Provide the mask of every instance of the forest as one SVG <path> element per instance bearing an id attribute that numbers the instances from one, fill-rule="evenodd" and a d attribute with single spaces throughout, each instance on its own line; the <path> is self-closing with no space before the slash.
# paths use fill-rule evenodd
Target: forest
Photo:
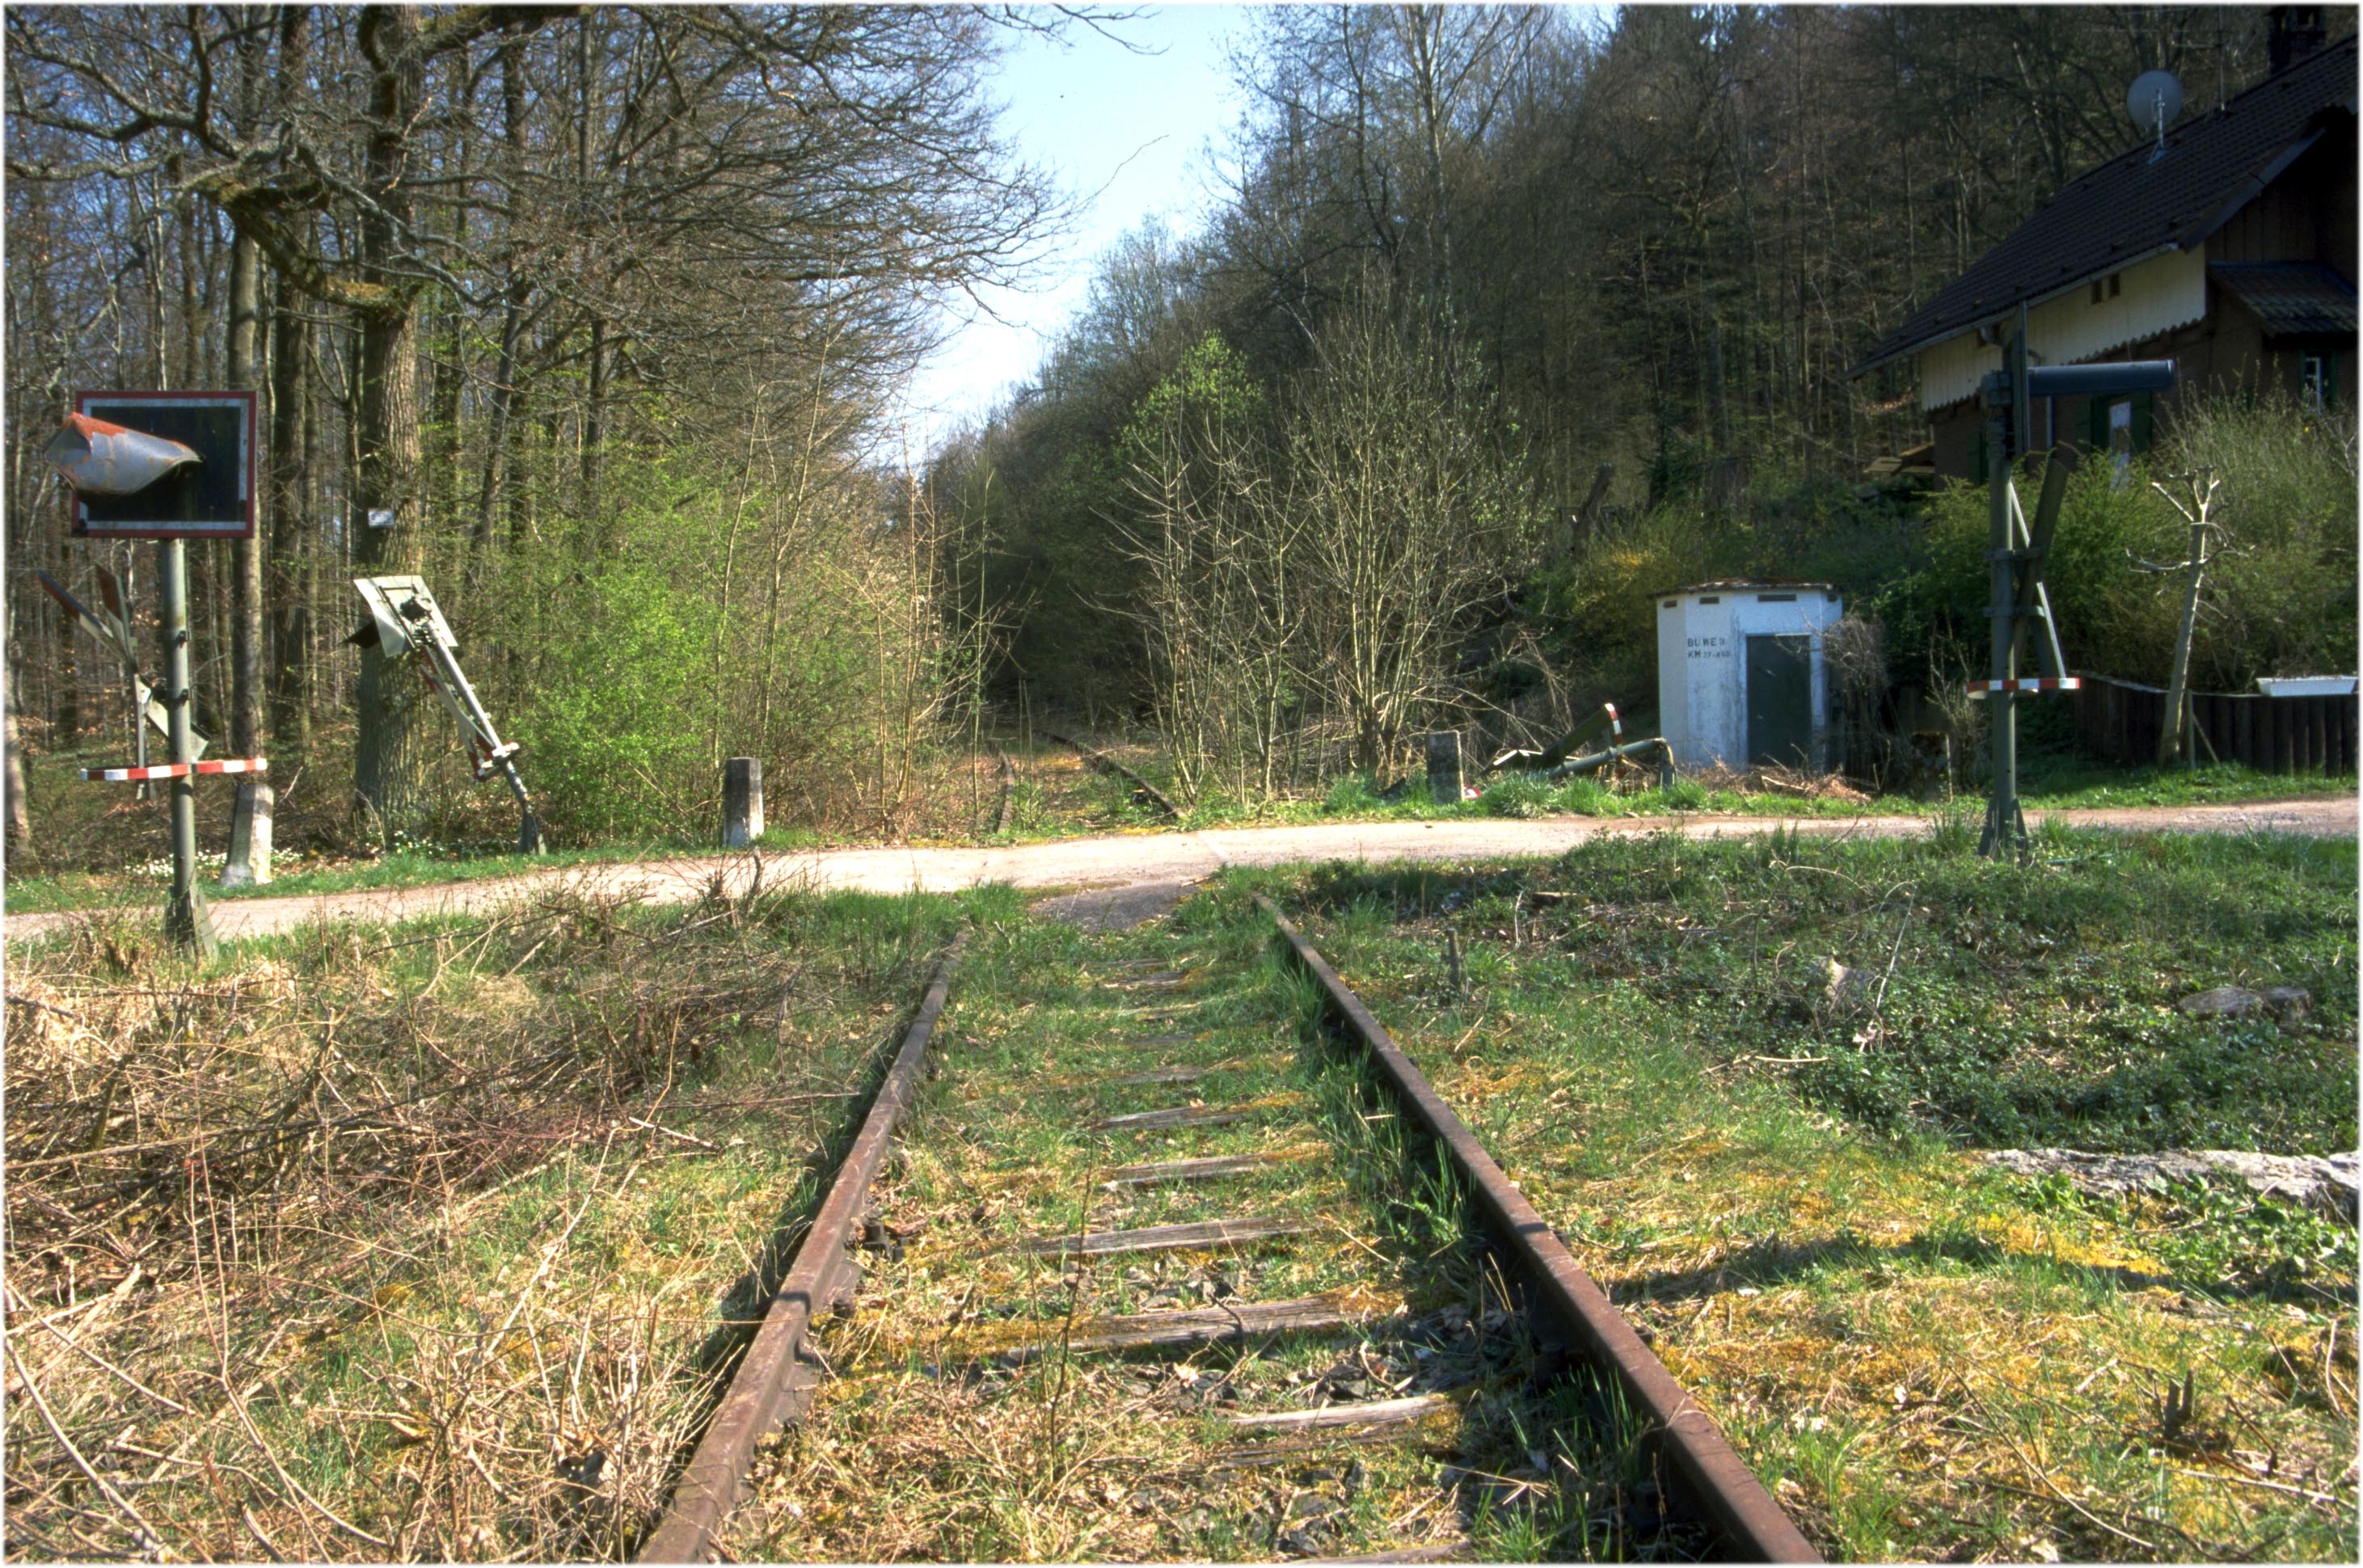
<path id="1" fill-rule="evenodd" d="M 1040 7 L 11 7 L 6 24 L 6 673 L 12 735 L 34 757 L 121 752 L 130 718 L 119 679 L 31 576 L 83 585 L 101 563 L 149 591 L 146 549 L 72 540 L 40 447 L 79 387 L 257 388 L 268 474 L 259 537 L 192 550 L 198 728 L 306 794 L 309 831 L 373 844 L 445 836 L 470 800 L 448 722 L 348 636 L 361 616 L 351 577 L 416 570 L 435 585 L 489 708 L 522 744 L 556 841 L 696 837 L 712 821 L 723 757 L 759 756 L 787 816 L 831 831 L 898 837 L 926 827 L 938 764 L 1019 710 L 1152 733 L 1187 798 L 1254 801 L 1399 771 L 1415 733 L 1443 723 L 1523 743 L 1607 699 L 1646 714 L 1655 688 L 1648 595 L 1677 581 L 1742 571 L 1836 582 L 1880 649 L 1872 692 L 1958 682 L 1981 643 L 1982 500 L 1865 474 L 1926 436 L 1903 370 L 1849 377 L 1869 347 L 2071 177 L 2127 146 L 2124 83 L 2163 65 L 2202 112 L 2264 75 L 2265 13 L 2238 7 L 1733 7 L 1292 6 L 1245 12 L 1232 66 L 1251 107 L 1225 135 L 1230 184 L 1203 231 L 1139 230 L 1100 259 L 1088 308 L 1006 405 L 932 451 L 908 450 L 887 415 L 896 391 L 942 339 L 943 305 L 1028 273 L 1069 199 L 1004 133 L 994 61 L 1027 29 L 1126 27 L 1131 13 Z M 2225 403 L 2182 419 L 2159 460 L 2215 467 L 2243 551 L 2220 572 L 2193 668 L 2202 687 L 2356 664 L 2353 419 Z M 2075 666 L 2158 679 L 2179 606 L 2125 558 L 2172 556 L 2180 525 L 2161 500 L 2092 473 L 2069 502 L 2079 552 L 2056 579 Z"/>

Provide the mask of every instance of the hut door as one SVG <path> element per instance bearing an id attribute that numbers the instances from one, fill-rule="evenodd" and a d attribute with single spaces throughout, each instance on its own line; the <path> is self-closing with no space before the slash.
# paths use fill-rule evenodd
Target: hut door
<path id="1" fill-rule="evenodd" d="M 1769 763 L 1792 767 L 1809 765 L 1813 735 L 1811 638 L 1805 635 L 1748 635 L 1746 640 L 1746 704 L 1747 719 L 1747 753 L 1750 765 Z"/>

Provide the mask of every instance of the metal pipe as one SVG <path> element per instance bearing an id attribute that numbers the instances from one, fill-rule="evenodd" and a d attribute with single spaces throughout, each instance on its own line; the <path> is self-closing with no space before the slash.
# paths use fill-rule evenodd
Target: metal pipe
<path id="1" fill-rule="evenodd" d="M 161 611 L 165 660 L 164 681 L 171 756 L 173 764 L 193 765 L 196 759 L 190 713 L 192 691 L 185 542 L 168 538 L 158 545 Z M 203 895 L 195 886 L 195 825 L 194 778 L 185 772 L 171 780 L 169 800 L 173 867 L 166 913 L 167 939 L 208 959 L 218 951 Z"/>
<path id="2" fill-rule="evenodd" d="M 1592 771 L 1614 760 L 1639 756 L 1662 747 L 1668 766 L 1671 762 L 1670 745 L 1661 737 L 1649 737 L 1576 758 L 1540 773 L 1539 777 L 1546 779 L 1558 779 Z"/>

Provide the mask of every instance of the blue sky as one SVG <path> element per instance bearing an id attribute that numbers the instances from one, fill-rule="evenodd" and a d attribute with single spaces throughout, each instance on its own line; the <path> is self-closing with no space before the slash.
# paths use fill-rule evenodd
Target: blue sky
<path id="1" fill-rule="evenodd" d="M 962 422 L 978 421 L 1006 388 L 1029 377 L 1058 332 L 1085 301 L 1095 259 L 1127 231 L 1156 216 L 1179 234 L 1193 229 L 1209 211 L 1218 186 L 1215 164 L 1244 105 L 1226 66 L 1226 47 L 1251 32 L 1255 6 L 1169 4 L 1107 28 L 1113 38 L 1071 24 L 1059 39 L 1025 36 L 1005 50 L 995 87 L 1008 107 L 1003 125 L 1021 158 L 1046 169 L 1082 209 L 1071 233 L 1051 247 L 1027 290 L 992 290 L 982 296 L 991 316 L 963 307 L 952 339 L 915 378 L 906 418 L 914 458 Z"/>

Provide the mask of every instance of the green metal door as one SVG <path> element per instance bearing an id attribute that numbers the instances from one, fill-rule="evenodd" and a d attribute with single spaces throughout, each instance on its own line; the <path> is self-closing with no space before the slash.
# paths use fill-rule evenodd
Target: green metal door
<path id="1" fill-rule="evenodd" d="M 1810 766 L 1814 726 L 1812 698 L 1811 638 L 1804 635 L 1748 635 L 1746 640 L 1746 694 L 1749 763 L 1798 767 Z"/>

